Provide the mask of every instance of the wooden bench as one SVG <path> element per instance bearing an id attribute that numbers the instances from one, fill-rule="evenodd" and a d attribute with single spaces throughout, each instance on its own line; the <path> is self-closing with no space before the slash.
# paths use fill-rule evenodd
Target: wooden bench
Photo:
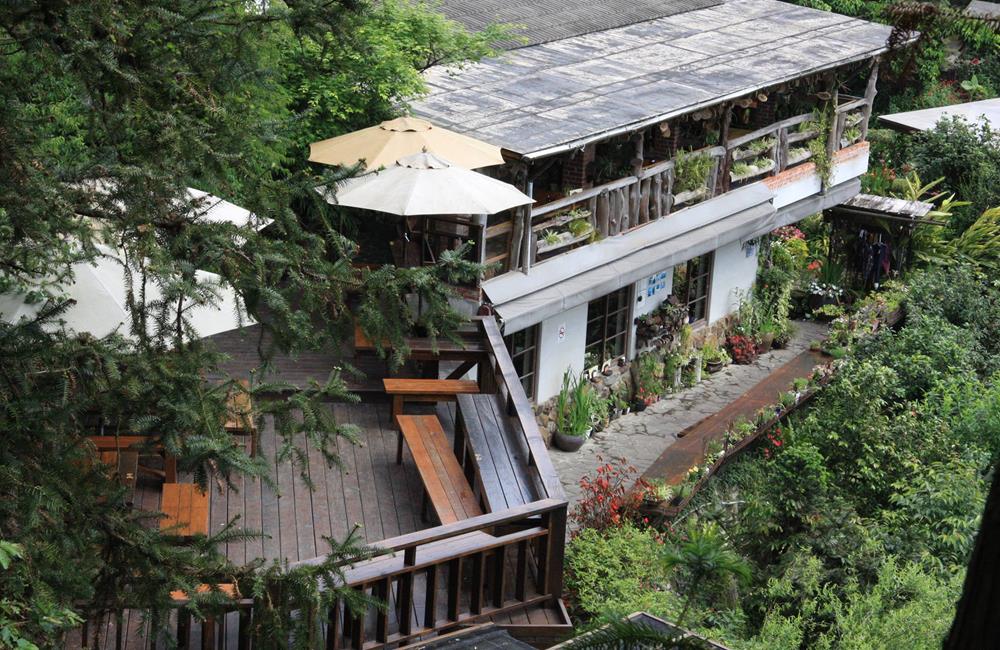
<path id="1" fill-rule="evenodd" d="M 468 482 L 437 417 L 433 415 L 397 415 L 396 420 L 400 431 L 410 449 L 425 489 L 424 498 L 424 511 L 429 500 L 441 524 L 447 524 L 484 514 Z"/>
<path id="2" fill-rule="evenodd" d="M 392 396 L 392 409 L 391 414 L 394 422 L 403 411 L 405 401 L 415 402 L 434 403 L 445 401 L 455 401 L 457 395 L 464 394 L 479 393 L 479 387 L 475 381 L 451 379 L 409 379 L 387 378 L 382 381 L 386 394 Z M 400 433 L 397 442 L 397 464 L 402 463 L 402 433 Z"/>
<path id="3" fill-rule="evenodd" d="M 204 584 L 198 585 L 195 590 L 196 594 L 208 593 L 212 591 L 217 591 L 231 599 L 236 600 L 239 595 L 236 589 L 236 585 L 228 583 L 214 585 Z M 191 600 L 190 594 L 182 590 L 175 590 L 170 592 L 170 596 L 173 601 L 178 604 L 185 604 Z"/>
<path id="4" fill-rule="evenodd" d="M 154 474 L 163 479 L 167 483 L 175 483 L 177 479 L 177 467 L 175 458 L 165 453 L 161 444 L 157 442 L 153 442 L 146 436 L 124 435 L 126 436 L 88 436 L 87 440 L 94 446 L 99 455 L 105 452 L 120 452 L 124 450 L 131 450 L 148 446 L 158 454 L 162 455 L 164 460 L 164 469 L 161 471 L 144 467 L 138 464 L 138 470 Z"/>
<path id="5" fill-rule="evenodd" d="M 199 486 L 189 483 L 167 483 L 163 485 L 161 511 L 166 515 L 160 522 L 161 531 L 170 529 L 170 533 L 184 537 L 189 537 L 200 534 L 208 535 L 209 498 L 207 493 L 201 490 Z"/>
<path id="6" fill-rule="evenodd" d="M 126 487 L 126 503 L 130 505 L 134 502 L 134 497 L 138 470 L 139 454 L 135 451 L 100 451 L 99 456 L 100 461 L 110 469 L 113 478 Z"/>
<path id="7" fill-rule="evenodd" d="M 536 501 L 539 493 L 529 472 L 527 446 L 513 420 L 507 416 L 501 396 L 495 394 L 457 395 L 456 440 L 456 453 L 464 466 L 467 478 L 471 481 L 478 477 L 478 486 L 486 508 L 492 513 Z"/>

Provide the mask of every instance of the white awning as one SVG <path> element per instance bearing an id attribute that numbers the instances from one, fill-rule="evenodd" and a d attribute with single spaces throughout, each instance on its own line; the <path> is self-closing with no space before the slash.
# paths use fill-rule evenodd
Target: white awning
<path id="1" fill-rule="evenodd" d="M 774 226 L 775 210 L 770 200 L 756 203 L 741 210 L 724 212 L 727 216 L 693 228 L 651 241 L 659 221 L 622 236 L 614 237 L 578 250 L 583 254 L 593 256 L 589 269 L 532 291 L 517 293 L 514 284 L 526 285 L 533 275 L 558 273 L 560 268 L 571 268 L 576 265 L 563 259 L 573 255 L 576 251 L 534 268 L 529 275 L 513 273 L 501 277 L 510 279 L 505 286 L 494 285 L 495 291 L 487 284 L 483 286 L 503 322 L 504 332 L 515 332 L 662 270 L 736 241 L 749 238 L 754 233 L 771 230 Z M 631 251 L 610 261 L 601 262 L 593 257 L 603 257 L 593 250 L 609 242 L 617 248 L 626 247 Z M 687 210 L 662 220 L 663 225 L 672 220 L 687 220 Z M 497 298 L 503 294 L 512 296 L 506 302 Z"/>

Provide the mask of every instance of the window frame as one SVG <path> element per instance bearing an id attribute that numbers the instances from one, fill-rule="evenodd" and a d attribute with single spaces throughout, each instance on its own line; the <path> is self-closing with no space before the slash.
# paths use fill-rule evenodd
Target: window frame
<path id="1" fill-rule="evenodd" d="M 714 268 L 714 250 L 686 261 L 686 294 L 684 298 L 684 303 L 688 313 L 688 324 L 697 325 L 707 323 L 710 316 L 710 301 L 712 285 L 712 279 Z M 696 286 L 696 280 L 704 280 L 704 290 L 702 294 L 692 299 L 692 287 Z M 698 318 L 693 318 L 692 306 L 697 303 L 702 303 L 702 315 Z M 696 276 L 693 271 L 700 271 Z"/>
<path id="2" fill-rule="evenodd" d="M 609 361 L 620 356 L 627 355 L 632 329 L 632 292 L 633 286 L 630 284 L 588 302 L 588 306 L 585 333 L 584 359 L 593 347 L 599 346 L 597 357 L 598 361 L 597 366 L 601 367 Z M 621 350 L 610 357 L 605 357 L 609 341 L 613 341 L 621 339 Z M 592 322 L 601 321 L 600 329 L 601 333 L 599 340 L 588 341 Z M 623 315 L 622 328 L 609 337 L 609 326 L 619 315 Z M 609 310 L 609 301 L 616 296 L 621 297 L 621 302 L 615 310 Z M 601 314 L 592 317 L 591 310 L 596 304 L 600 304 Z"/>
<path id="3" fill-rule="evenodd" d="M 532 353 L 531 365 L 530 369 L 526 371 L 524 375 L 518 374 L 519 380 L 529 400 L 534 400 L 536 395 L 539 363 L 540 324 L 535 324 L 503 337 L 506 348 L 516 372 L 518 359 Z M 530 344 L 526 344 L 520 352 L 514 353 L 514 344 L 516 336 L 530 336 Z M 528 386 L 524 385 L 527 378 Z"/>

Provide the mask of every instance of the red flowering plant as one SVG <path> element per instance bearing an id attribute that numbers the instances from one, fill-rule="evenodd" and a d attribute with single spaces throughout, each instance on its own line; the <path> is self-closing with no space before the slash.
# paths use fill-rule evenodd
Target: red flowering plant
<path id="1" fill-rule="evenodd" d="M 754 339 L 750 336 L 738 334 L 732 334 L 726 338 L 726 346 L 729 351 L 734 363 L 744 365 L 752 364 L 757 358 L 757 348 Z"/>
<path id="2" fill-rule="evenodd" d="M 777 449 L 781 447 L 783 443 L 782 439 L 783 431 L 780 425 L 776 425 L 773 430 L 766 433 L 765 440 L 765 446 L 763 451 L 765 458 L 770 459 Z"/>
<path id="3" fill-rule="evenodd" d="M 649 486 L 641 479 L 636 481 L 637 468 L 628 464 L 626 458 L 618 458 L 597 468 L 596 478 L 585 476 L 579 481 L 583 496 L 576 505 L 570 517 L 581 528 L 590 528 L 601 530 L 618 527 L 627 522 L 639 523 L 641 519 L 640 509 Z"/>

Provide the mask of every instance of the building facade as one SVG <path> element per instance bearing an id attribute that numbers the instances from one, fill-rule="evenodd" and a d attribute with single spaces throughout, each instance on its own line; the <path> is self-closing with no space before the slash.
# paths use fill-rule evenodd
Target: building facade
<path id="1" fill-rule="evenodd" d="M 573 21 L 572 9 L 560 8 L 511 22 L 527 23 L 525 43 L 515 43 L 503 56 L 458 70 L 432 69 L 428 72 L 429 95 L 413 107 L 418 116 L 501 146 L 508 164 L 486 172 L 514 183 L 536 200 L 532 207 L 491 216 L 478 233 L 480 259 L 491 266 L 479 298 L 497 314 L 526 392 L 540 402 L 558 392 L 565 370 L 579 372 L 634 355 L 644 342 L 637 340 L 636 319 L 671 297 L 685 307 L 694 328 L 709 327 L 733 313 L 755 280 L 759 237 L 856 196 L 868 164 L 867 126 L 875 93 L 879 56 L 885 52 L 889 27 L 772 0 L 692 1 L 654 4 L 623 17 Z M 481 25 L 494 6 L 474 7 L 456 0 L 442 4 L 451 17 L 472 26 Z"/>

